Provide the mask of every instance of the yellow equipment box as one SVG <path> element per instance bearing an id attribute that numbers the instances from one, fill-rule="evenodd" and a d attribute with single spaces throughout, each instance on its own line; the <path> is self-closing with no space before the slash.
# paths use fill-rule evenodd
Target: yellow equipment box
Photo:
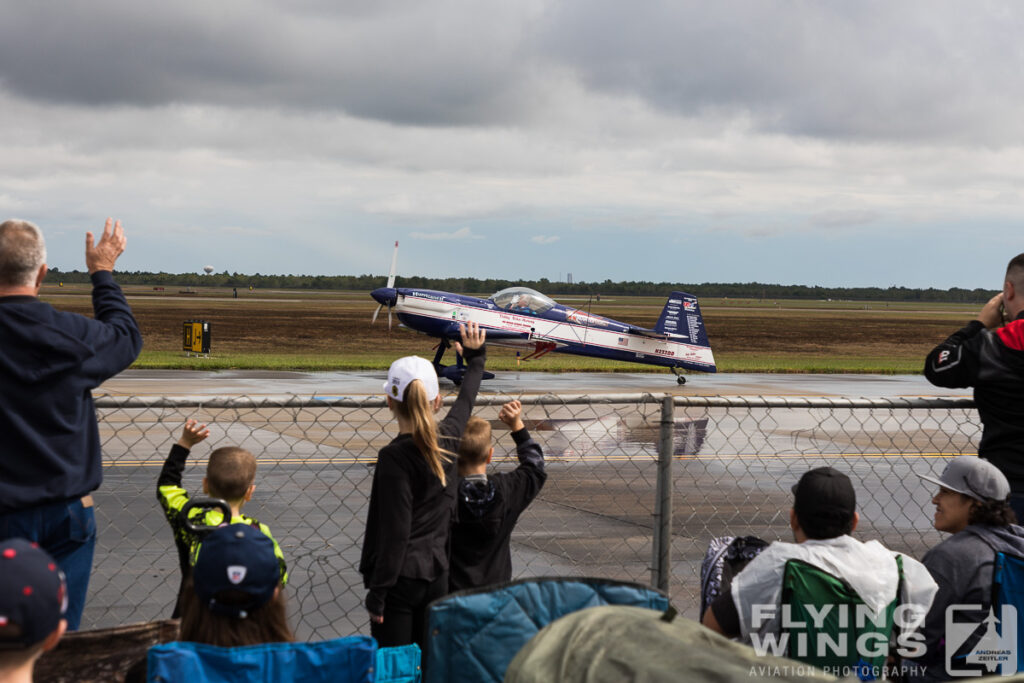
<path id="1" fill-rule="evenodd" d="M 211 331 L 209 322 L 200 320 L 184 321 L 183 334 L 183 348 L 189 356 L 192 353 L 209 355 L 210 351 L 210 345 Z"/>

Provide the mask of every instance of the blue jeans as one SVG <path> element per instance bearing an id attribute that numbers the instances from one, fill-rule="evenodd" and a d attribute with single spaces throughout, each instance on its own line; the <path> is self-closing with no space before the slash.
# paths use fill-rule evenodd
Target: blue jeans
<path id="1" fill-rule="evenodd" d="M 87 593 L 97 535 L 95 515 L 91 497 L 86 497 L 87 504 L 83 504 L 83 499 L 57 503 L 52 503 L 0 514 L 0 539 L 21 538 L 36 542 L 54 558 L 65 575 L 67 585 L 68 607 L 65 616 L 69 630 L 77 630 L 80 624 Z"/>

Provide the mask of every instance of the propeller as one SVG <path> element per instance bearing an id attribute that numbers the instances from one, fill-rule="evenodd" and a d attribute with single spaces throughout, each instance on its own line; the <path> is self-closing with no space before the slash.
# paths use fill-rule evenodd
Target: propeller
<path id="1" fill-rule="evenodd" d="M 380 303 L 374 312 L 371 323 L 375 323 L 382 308 L 387 304 L 388 310 L 388 330 L 391 331 L 392 325 L 392 308 L 395 304 L 397 299 L 397 294 L 394 289 L 394 284 L 396 276 L 398 245 L 400 245 L 396 240 L 386 287 L 375 290 L 370 295 Z"/>

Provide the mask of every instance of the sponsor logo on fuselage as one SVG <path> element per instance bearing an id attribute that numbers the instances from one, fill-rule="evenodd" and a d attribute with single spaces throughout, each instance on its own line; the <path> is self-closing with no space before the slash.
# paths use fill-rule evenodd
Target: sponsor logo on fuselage
<path id="1" fill-rule="evenodd" d="M 415 291 L 410 292 L 409 296 L 428 299 L 438 301 L 448 301 L 445 297 L 433 294 L 422 292 L 417 291 L 413 290 Z"/>
<path id="2" fill-rule="evenodd" d="M 566 313 L 566 320 L 573 323 L 587 325 L 607 326 L 609 324 L 604 319 L 589 315 L 578 310 L 573 310 Z"/>

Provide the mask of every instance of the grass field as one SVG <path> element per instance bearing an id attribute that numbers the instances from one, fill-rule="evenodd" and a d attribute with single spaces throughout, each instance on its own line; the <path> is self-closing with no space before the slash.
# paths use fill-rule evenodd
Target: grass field
<path id="1" fill-rule="evenodd" d="M 376 305 L 367 292 L 239 290 L 237 300 L 230 288 L 196 288 L 187 292 L 174 288 L 130 287 L 125 289 L 144 336 L 144 351 L 133 368 L 322 370 L 384 369 L 397 356 L 414 353 L 432 358 L 433 340 L 395 325 L 389 334 L 385 311 L 374 326 L 370 321 Z M 719 372 L 920 373 L 926 353 L 976 314 L 982 306 L 938 303 L 708 299 L 700 301 Z M 620 297 L 591 301 L 570 297 L 555 300 L 601 315 L 652 328 L 666 301 L 662 297 Z M 559 354 L 551 354 L 523 365 L 534 371 L 668 372 L 663 368 Z M 41 297 L 61 309 L 91 314 L 88 286 L 46 284 Z M 182 349 L 182 323 L 195 318 L 211 322 L 212 353 L 210 358 L 186 357 Z M 515 351 L 492 347 L 487 366 L 501 371 L 516 367 Z"/>

